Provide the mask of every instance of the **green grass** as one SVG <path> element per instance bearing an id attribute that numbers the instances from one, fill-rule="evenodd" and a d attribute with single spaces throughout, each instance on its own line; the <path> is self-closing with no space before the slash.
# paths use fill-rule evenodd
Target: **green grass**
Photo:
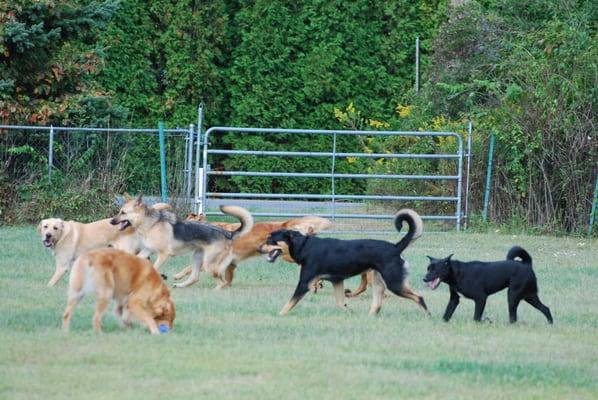
<path id="1" fill-rule="evenodd" d="M 425 297 L 433 315 L 427 319 L 412 302 L 392 296 L 387 297 L 378 317 L 367 316 L 371 292 L 347 301 L 352 311 L 346 313 L 336 308 L 331 285 L 315 295 L 309 293 L 286 318 L 276 314 L 292 294 L 298 275 L 297 267 L 284 263 L 269 264 L 259 258 L 240 266 L 232 289 L 213 292 L 214 280 L 204 274 L 196 286 L 172 291 L 178 312 L 173 333 L 154 337 L 140 327 L 121 331 L 111 313 L 105 314 L 103 336 L 92 332 L 93 298 L 87 297 L 76 309 L 68 336 L 60 331 L 60 321 L 66 300 L 66 279 L 51 290 L 45 286 L 53 271 L 53 256 L 43 248 L 32 227 L 0 228 L 0 399 L 112 399 L 180 399 L 195 398 L 240 399 L 370 399 L 415 397 L 429 399 L 569 399 L 598 397 L 598 242 L 583 239 L 482 234 L 426 234 L 405 254 L 411 265 L 411 285 Z M 435 291 L 426 290 L 421 280 L 426 266 L 426 253 L 438 257 L 454 252 L 457 259 L 503 259 L 510 245 L 521 244 L 532 254 L 543 300 L 552 310 L 556 325 L 548 326 L 543 315 L 523 302 L 519 309 L 520 324 L 509 325 L 505 291 L 491 297 L 485 313 L 495 321 L 491 324 L 472 323 L 473 302 L 464 299 L 448 325 L 439 319 L 449 298 L 445 284 Z M 171 259 L 163 269 L 169 276 L 188 262 L 188 256 Z M 346 284 L 355 287 L 356 278 Z"/>

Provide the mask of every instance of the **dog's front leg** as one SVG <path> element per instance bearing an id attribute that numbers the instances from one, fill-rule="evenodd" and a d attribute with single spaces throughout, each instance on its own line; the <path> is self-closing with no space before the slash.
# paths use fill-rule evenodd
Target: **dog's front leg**
<path id="1" fill-rule="evenodd" d="M 60 260 L 57 259 L 54 273 L 47 285 L 48 287 L 52 287 L 56 285 L 56 284 L 69 269 L 69 262 L 60 259 Z"/>
<path id="2" fill-rule="evenodd" d="M 451 286 L 450 293 L 450 297 L 449 302 L 446 308 L 443 318 L 444 321 L 447 322 L 450 320 L 454 312 L 460 301 L 459 296 L 459 295 L 456 290 L 454 290 Z"/>
<path id="3" fill-rule="evenodd" d="M 305 295 L 309 290 L 308 281 L 300 280 L 300 281 L 291 299 L 284 306 L 279 313 L 279 315 L 286 315 Z"/>
<path id="4" fill-rule="evenodd" d="M 154 265 L 155 270 L 159 270 L 159 269 L 170 257 L 171 256 L 167 253 L 158 253 L 157 259 Z"/>
<path id="5" fill-rule="evenodd" d="M 367 288 L 368 280 L 367 276 L 367 272 L 365 272 L 361 274 L 361 280 L 359 285 L 353 293 L 350 289 L 346 289 L 345 292 L 346 297 L 355 297 L 364 292 Z"/>
<path id="6" fill-rule="evenodd" d="M 183 282 L 179 284 L 174 285 L 175 288 L 183 288 L 188 286 L 196 282 L 199 278 L 200 269 L 205 261 L 203 252 L 197 251 L 193 253 L 192 257 L 191 272 L 188 278 Z"/>
<path id="7" fill-rule="evenodd" d="M 130 312 L 139 320 L 143 322 L 148 328 L 152 334 L 159 334 L 159 330 L 157 324 L 150 313 L 148 312 L 138 299 L 133 299 L 135 300 L 130 300 L 129 307 Z"/>
<path id="8" fill-rule="evenodd" d="M 174 280 L 179 280 L 191 274 L 192 270 L 192 266 L 190 265 L 181 270 L 180 272 L 176 273 L 173 277 Z"/>
<path id="9" fill-rule="evenodd" d="M 146 248 L 143 248 L 137 255 L 138 257 L 146 259 L 149 259 L 152 254 L 152 252 Z"/>
<path id="10" fill-rule="evenodd" d="M 484 309 L 486 304 L 487 296 L 482 296 L 484 297 L 479 297 L 475 299 L 475 303 L 474 320 L 478 322 L 481 322 L 482 317 Z"/>

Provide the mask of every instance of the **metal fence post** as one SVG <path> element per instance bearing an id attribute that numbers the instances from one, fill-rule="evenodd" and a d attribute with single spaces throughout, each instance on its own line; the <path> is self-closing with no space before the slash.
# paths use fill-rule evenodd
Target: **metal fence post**
<path id="1" fill-rule="evenodd" d="M 468 229 L 468 220 L 469 216 L 468 205 L 469 185 L 470 181 L 470 175 L 471 153 L 472 129 L 472 123 L 473 122 L 469 121 L 468 128 L 468 133 L 467 156 L 467 162 L 466 185 L 465 189 L 464 220 L 464 229 Z"/>
<path id="2" fill-rule="evenodd" d="M 458 163 L 457 186 L 457 194 L 456 217 L 456 229 L 458 232 L 461 230 L 461 226 L 462 212 L 461 208 L 462 190 L 463 163 L 463 142 L 461 136 L 457 136 L 458 142 Z"/>
<path id="3" fill-rule="evenodd" d="M 598 177 L 597 175 L 596 182 L 594 196 L 593 200 L 592 205 L 589 222 L 588 235 L 590 238 L 592 235 L 593 225 L 595 220 L 596 206 L 597 208 L 598 198 Z"/>
<path id="4" fill-rule="evenodd" d="M 416 46 L 415 53 L 415 91 L 417 95 L 419 92 L 419 51 L 420 43 L 419 36 L 416 37 L 416 41 L 415 48 Z"/>
<path id="5" fill-rule="evenodd" d="M 333 134 L 333 141 L 332 164 L 331 178 L 332 190 L 332 211 L 333 216 L 332 218 L 334 223 L 336 220 L 336 210 L 335 193 L 336 195 L 335 186 L 335 171 L 336 149 L 336 142 L 337 136 L 335 131 Z"/>
<path id="6" fill-rule="evenodd" d="M 186 167 L 187 171 L 186 182 L 186 201 L 187 203 L 191 202 L 191 197 L 193 170 L 193 152 L 194 130 L 194 125 L 190 123 L 189 127 L 188 140 L 187 155 L 186 159 L 187 163 Z"/>
<path id="7" fill-rule="evenodd" d="M 159 129 L 159 136 L 160 158 L 161 184 L 161 196 L 162 202 L 167 202 L 168 197 L 167 190 L 166 165 L 165 140 L 164 124 L 161 120 L 158 127 Z"/>
<path id="8" fill-rule="evenodd" d="M 202 193 L 203 187 L 202 183 L 203 179 L 203 172 L 201 160 L 201 145 L 202 139 L 201 135 L 202 131 L 203 113 L 203 103 L 200 103 L 198 107 L 198 119 L 197 123 L 196 146 L 195 174 L 194 184 L 195 186 L 195 196 L 194 213 L 200 214 L 203 210 L 202 211 L 203 206 L 201 204 Z"/>
<path id="9" fill-rule="evenodd" d="M 51 181 L 52 170 L 53 166 L 53 150 L 54 134 L 54 130 L 53 125 L 51 125 L 49 135 L 49 139 L 48 160 L 48 180 Z"/>
<path id="10" fill-rule="evenodd" d="M 488 163 L 486 180 L 486 184 L 484 200 L 483 219 L 484 222 L 487 222 L 489 202 L 491 178 L 492 172 L 493 154 L 495 139 L 496 138 L 493 132 L 490 137 L 489 150 Z"/>

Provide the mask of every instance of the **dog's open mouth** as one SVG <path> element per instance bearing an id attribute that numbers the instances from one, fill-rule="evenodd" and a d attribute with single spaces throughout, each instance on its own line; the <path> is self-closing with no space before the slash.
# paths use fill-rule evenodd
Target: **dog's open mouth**
<path id="1" fill-rule="evenodd" d="M 118 227 L 119 231 L 123 231 L 124 230 L 130 226 L 131 226 L 131 223 L 127 220 L 123 220 L 118 223 Z"/>
<path id="2" fill-rule="evenodd" d="M 48 248 L 50 248 L 54 246 L 54 244 L 52 238 L 45 238 L 43 241 L 43 245 Z"/>
<path id="3" fill-rule="evenodd" d="M 273 262 L 282 254 L 282 250 L 278 249 L 274 249 L 274 250 L 269 251 L 266 256 L 266 260 L 269 262 Z"/>
<path id="4" fill-rule="evenodd" d="M 433 290 L 437 288 L 439 285 L 441 281 L 441 279 L 439 278 L 435 278 L 434 280 L 427 282 L 427 286 L 431 289 Z"/>

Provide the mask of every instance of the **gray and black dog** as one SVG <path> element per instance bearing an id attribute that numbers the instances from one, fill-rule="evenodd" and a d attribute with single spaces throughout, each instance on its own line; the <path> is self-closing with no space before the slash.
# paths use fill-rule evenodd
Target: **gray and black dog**
<path id="1" fill-rule="evenodd" d="M 542 303 L 538 296 L 538 289 L 536 276 L 532 268 L 532 258 L 524 249 L 518 246 L 514 246 L 509 250 L 506 260 L 494 262 L 484 262 L 480 261 L 462 262 L 451 259 L 452 255 L 442 259 L 436 259 L 429 256 L 430 262 L 424 281 L 432 289 L 436 289 L 442 281 L 450 286 L 450 299 L 443 317 L 444 321 L 449 321 L 459 303 L 459 294 L 475 301 L 474 320 L 481 321 L 486 302 L 488 296 L 508 287 L 508 302 L 510 322 L 513 323 L 517 321 L 517 308 L 521 300 L 524 300 L 544 314 L 550 324 L 554 322 L 549 308 Z M 520 257 L 521 261 L 515 259 Z"/>

